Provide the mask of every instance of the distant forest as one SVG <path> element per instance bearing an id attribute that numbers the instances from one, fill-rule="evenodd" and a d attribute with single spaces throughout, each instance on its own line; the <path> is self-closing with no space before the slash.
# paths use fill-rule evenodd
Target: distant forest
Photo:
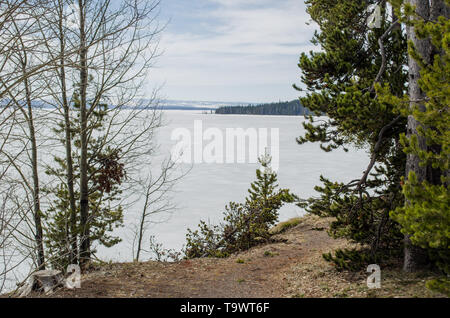
<path id="1" fill-rule="evenodd" d="M 272 103 L 256 105 L 238 106 L 228 106 L 220 107 L 216 109 L 216 114 L 242 114 L 265 115 L 308 115 L 312 114 L 310 110 L 302 105 L 299 100 L 292 100 L 294 101 L 284 102 Z"/>

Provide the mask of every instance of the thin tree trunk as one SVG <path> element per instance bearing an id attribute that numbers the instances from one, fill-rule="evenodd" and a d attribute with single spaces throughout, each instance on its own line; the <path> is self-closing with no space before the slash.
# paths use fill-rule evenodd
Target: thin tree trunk
<path id="1" fill-rule="evenodd" d="M 29 140 L 31 144 L 31 162 L 33 186 L 28 186 L 33 196 L 33 208 L 34 230 L 34 237 L 37 253 L 37 263 L 38 269 L 43 270 L 45 269 L 45 253 L 43 243 L 43 231 L 41 215 L 40 200 L 40 191 L 38 165 L 38 153 L 32 105 L 31 92 L 27 67 L 28 63 L 27 49 L 24 43 L 21 34 L 18 37 L 18 44 L 21 44 L 18 48 L 19 54 L 19 61 L 23 78 L 24 89 L 27 112 L 20 104 L 19 106 L 27 122 L 29 131 Z M 17 25 L 14 21 L 13 24 L 18 34 L 20 33 Z M 27 184 L 29 183 L 25 180 Z"/>
<path id="2" fill-rule="evenodd" d="M 34 122 L 30 92 L 29 83 L 27 78 L 24 81 L 26 99 L 28 110 L 28 122 L 32 152 L 31 157 L 32 170 L 33 186 L 33 213 L 35 225 L 35 238 L 37 250 L 37 265 L 40 270 L 45 270 L 45 257 L 43 243 L 43 231 L 41 218 L 40 199 L 40 195 L 39 178 L 37 164 L 37 144 L 36 139 Z M 25 68 L 26 62 L 25 61 L 22 66 L 25 73 Z"/>
<path id="3" fill-rule="evenodd" d="M 78 236 L 76 228 L 76 213 L 77 213 L 74 189 L 73 161 L 72 154 L 72 144 L 71 131 L 70 110 L 67 95 L 66 77 L 65 68 L 65 46 L 63 26 L 64 17 L 63 16 L 63 5 L 61 1 L 59 4 L 59 29 L 60 51 L 60 75 L 62 102 L 64 113 L 65 140 L 66 156 L 66 162 L 67 184 L 69 199 L 70 214 L 69 221 L 69 225 L 67 229 L 67 235 L 71 245 L 70 258 L 72 264 L 78 264 L 78 249 L 77 242 Z"/>
<path id="4" fill-rule="evenodd" d="M 138 243 L 136 255 L 136 261 L 138 262 L 139 260 L 142 247 L 142 243 L 144 232 L 145 219 L 146 217 L 148 207 L 149 195 L 149 190 L 151 189 L 147 189 L 145 202 L 140 223 L 138 238 Z"/>
<path id="5" fill-rule="evenodd" d="M 80 27 L 80 107 L 80 137 L 81 147 L 80 170 L 80 221 L 82 230 L 80 248 L 80 264 L 85 265 L 90 261 L 90 242 L 89 219 L 89 207 L 88 184 L 88 170 L 87 145 L 88 141 L 87 130 L 87 90 L 88 80 L 87 57 L 86 37 L 85 28 L 85 11 L 86 13 L 85 1 L 79 0 L 79 9 L 80 15 L 79 19 Z"/>

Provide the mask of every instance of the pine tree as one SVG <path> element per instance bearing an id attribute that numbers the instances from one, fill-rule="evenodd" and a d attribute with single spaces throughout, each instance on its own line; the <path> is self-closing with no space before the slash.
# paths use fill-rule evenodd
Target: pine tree
<path id="1" fill-rule="evenodd" d="M 256 206 L 260 209 L 261 223 L 269 226 L 274 225 L 278 218 L 278 211 L 284 203 L 293 202 L 296 197 L 290 193 L 288 189 L 279 189 L 279 186 L 277 182 L 277 173 L 272 170 L 271 165 L 271 161 L 272 159 L 270 155 L 266 154 L 259 158 L 260 168 L 256 170 L 256 181 L 252 182 L 248 191 L 249 195 L 246 199 L 246 204 Z"/>
<path id="2" fill-rule="evenodd" d="M 120 150 L 102 146 L 104 138 L 104 126 L 107 114 L 107 105 L 100 103 L 93 112 L 88 123 L 90 137 L 88 146 L 89 208 L 90 212 L 88 222 L 91 243 L 97 243 L 109 247 L 119 243 L 121 239 L 107 234 L 115 228 L 123 225 L 123 209 L 118 203 L 121 193 L 120 185 L 125 176 L 124 166 L 120 161 Z M 71 254 L 75 254 L 78 262 L 80 261 L 80 250 L 73 251 L 74 239 L 77 247 L 81 245 L 81 237 L 84 232 L 80 221 L 80 206 L 76 205 L 77 211 L 73 214 L 70 208 L 70 200 L 66 182 L 63 182 L 54 187 L 45 189 L 47 193 L 55 195 L 53 202 L 46 212 L 46 237 L 45 242 L 50 254 L 50 260 L 55 267 L 64 268 L 73 262 Z M 73 151 L 72 157 L 74 162 L 78 163 L 80 159 L 79 151 L 80 147 L 79 132 L 80 128 L 79 105 L 79 96 L 77 91 L 73 97 L 73 113 L 77 114 L 71 125 L 72 129 Z M 64 180 L 66 173 L 66 159 L 54 156 L 56 167 L 46 170 L 47 174 Z M 79 165 L 74 164 L 75 197 L 78 201 L 80 197 L 79 184 L 80 178 Z M 65 144 L 64 125 L 62 121 L 54 131 L 60 138 L 61 143 Z M 76 215 L 75 219 L 71 215 Z"/>
<path id="3" fill-rule="evenodd" d="M 424 0 L 392 0 L 392 19 L 387 19 L 385 2 L 383 2 L 381 28 L 370 30 L 365 25 L 367 7 L 378 1 L 308 0 L 308 12 L 321 28 L 312 41 L 321 45 L 323 52 L 302 54 L 299 63 L 308 92 L 300 101 L 312 111 L 327 113 L 329 121 L 317 124 L 312 121 L 304 124 L 307 133 L 298 139 L 298 143 L 321 142 L 322 149 L 328 151 L 351 144 L 358 146 L 370 146 L 371 161 L 362 178 L 346 184 L 335 182 L 321 176 L 323 187 L 315 187 L 321 196 L 305 200 L 301 205 L 311 212 L 319 215 L 336 217 L 329 230 L 332 236 L 349 238 L 356 242 L 371 246 L 372 258 L 363 257 L 351 251 L 338 251 L 335 256 L 326 253 L 325 258 L 345 268 L 353 268 L 347 261 L 352 259 L 367 262 L 377 258 L 376 249 L 391 251 L 403 246 L 401 233 L 406 234 L 404 270 L 417 270 L 421 261 L 429 265 L 429 260 L 420 255 L 427 252 L 447 276 L 449 271 L 450 208 L 448 186 L 449 135 L 448 128 L 449 83 L 448 78 L 449 0 L 428 1 Z M 429 286 L 448 293 L 450 284 L 447 278 L 430 282 Z"/>
<path id="4" fill-rule="evenodd" d="M 263 241 L 267 241 L 270 237 L 269 229 L 277 222 L 279 209 L 286 203 L 291 203 L 298 198 L 287 189 L 279 189 L 277 182 L 277 174 L 271 168 L 271 157 L 267 154 L 259 158 L 259 162 L 262 168 L 256 170 L 256 180 L 251 185 L 249 191 L 249 196 L 245 199 L 245 203 L 230 202 L 225 208 L 223 222 L 219 225 L 211 225 L 201 220 L 197 230 L 188 229 L 185 252 L 186 258 L 192 258 L 205 256 L 222 257 L 226 257 L 235 252 L 249 249 Z"/>
<path id="5" fill-rule="evenodd" d="M 304 200 L 300 205 L 313 214 L 336 217 L 336 221 L 331 223 L 330 234 L 334 237 L 346 237 L 368 248 L 369 255 L 375 257 L 377 253 L 387 250 L 401 250 L 402 238 L 398 224 L 389 218 L 390 211 L 404 204 L 400 182 L 405 170 L 405 155 L 402 150 L 399 140 L 400 133 L 405 131 L 406 117 L 398 114 L 395 104 L 378 100 L 374 84 L 379 83 L 389 86 L 394 94 L 402 96 L 407 87 L 407 61 L 406 38 L 394 16 L 390 19 L 386 3 L 382 2 L 380 28 L 369 29 L 367 21 L 373 5 L 377 5 L 380 1 L 352 0 L 307 0 L 307 11 L 320 28 L 311 42 L 320 46 L 322 51 L 302 54 L 298 65 L 302 72 L 302 81 L 306 86 L 305 95 L 300 99 L 302 104 L 313 112 L 320 114 L 325 113 L 329 118 L 315 122 L 312 116 L 303 125 L 306 131 L 305 135 L 298 138 L 297 143 L 318 142 L 323 150 L 327 152 L 340 148 L 347 150 L 348 145 L 369 150 L 371 155 L 370 161 L 361 178 L 347 183 L 337 182 L 321 176 L 322 185 L 315 188 L 321 196 Z M 295 85 L 296 90 L 304 91 Z"/>
<path id="6" fill-rule="evenodd" d="M 399 223 L 411 244 L 426 250 L 447 276 L 440 280 L 429 282 L 429 286 L 450 295 L 450 281 L 448 277 L 450 271 L 450 198 L 448 186 L 450 182 L 449 168 L 450 148 L 449 115 L 450 95 L 449 75 L 450 71 L 450 41 L 449 1 L 434 1 L 431 6 L 427 6 L 428 2 L 420 4 L 418 0 L 405 5 L 404 1 L 395 1 L 394 4 L 403 22 L 409 27 L 409 51 L 411 58 L 412 70 L 416 72 L 412 80 L 415 83 L 410 85 L 410 92 L 399 98 L 391 93 L 389 87 L 377 87 L 382 99 L 395 104 L 404 115 L 409 117 L 409 128 L 408 134 L 401 135 L 401 142 L 409 160 L 415 163 L 410 165 L 404 180 L 403 193 L 406 199 L 405 205 L 398 207 L 390 216 Z M 414 269 L 418 260 L 411 257 L 414 255 L 405 255 L 405 266 L 407 270 Z"/>

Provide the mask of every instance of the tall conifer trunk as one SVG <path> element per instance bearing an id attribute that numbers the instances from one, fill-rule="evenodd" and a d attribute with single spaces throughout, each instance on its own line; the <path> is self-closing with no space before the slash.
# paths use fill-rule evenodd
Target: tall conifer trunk
<path id="1" fill-rule="evenodd" d="M 411 101 L 411 107 L 417 106 L 420 111 L 425 111 L 425 105 L 424 101 L 427 96 L 421 89 L 419 85 L 420 73 L 420 66 L 414 58 L 409 55 L 409 97 Z M 446 6 L 444 0 L 409 0 L 409 3 L 416 7 L 416 12 L 422 19 L 426 19 L 432 21 L 436 21 L 439 16 L 448 16 Z M 404 270 L 409 272 L 418 270 L 424 267 L 427 262 L 427 256 L 424 250 L 412 244 L 409 236 L 405 236 L 404 265 Z M 406 178 L 410 172 L 414 172 L 419 182 L 426 181 L 433 184 L 439 183 L 440 176 L 436 174 L 436 171 L 429 166 L 421 166 L 419 156 L 412 154 L 408 154 L 406 165 Z M 415 32 L 414 27 L 408 26 L 407 31 L 408 40 L 412 42 L 417 52 L 426 64 L 433 63 L 433 56 L 438 53 L 433 47 L 429 39 L 419 39 Z M 418 134 L 418 129 L 422 124 L 416 120 L 413 115 L 408 115 L 407 136 L 417 135 L 420 149 L 426 150 L 428 146 L 424 137 Z M 424 127 L 426 130 L 430 127 Z"/>
<path id="2" fill-rule="evenodd" d="M 424 100 L 426 96 L 419 87 L 420 67 L 416 60 L 409 55 L 409 98 L 412 100 L 411 107 L 417 105 L 422 112 L 425 106 L 422 102 L 416 102 Z M 414 271 L 422 267 L 426 261 L 426 255 L 423 250 L 413 245 L 410 240 L 408 235 L 405 236 L 404 263 L 404 271 Z M 408 40 L 412 42 L 415 48 L 425 61 L 429 61 L 430 57 L 430 41 L 427 39 L 418 39 L 413 26 L 407 26 L 407 34 Z M 426 180 L 426 167 L 418 165 L 420 162 L 419 157 L 413 154 L 408 154 L 406 165 L 406 178 L 411 171 L 415 173 L 419 182 Z M 418 135 L 419 144 L 422 149 L 426 148 L 425 139 L 417 133 L 420 123 L 415 119 L 413 115 L 408 115 L 407 132 L 408 139 L 413 135 Z M 408 0 L 412 5 L 416 7 L 416 13 L 421 16 L 428 18 L 430 10 L 429 0 Z"/>

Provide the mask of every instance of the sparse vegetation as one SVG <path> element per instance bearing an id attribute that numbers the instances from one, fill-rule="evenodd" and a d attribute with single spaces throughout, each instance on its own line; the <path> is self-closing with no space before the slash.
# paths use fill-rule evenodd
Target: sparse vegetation
<path id="1" fill-rule="evenodd" d="M 289 229 L 298 225 L 301 223 L 302 219 L 301 217 L 296 217 L 298 218 L 293 218 L 283 222 L 278 223 L 276 226 L 272 227 L 269 231 L 269 233 L 273 235 L 282 233 Z"/>
<path id="2" fill-rule="evenodd" d="M 82 282 L 83 289 L 76 290 L 59 290 L 51 297 L 182 297 L 279 297 L 309 298 L 314 297 L 426 297 L 445 297 L 445 295 L 426 289 L 426 281 L 434 279 L 439 275 L 431 271 L 424 271 L 416 273 L 404 273 L 399 264 L 381 268 L 381 289 L 371 289 L 367 287 L 367 276 L 364 266 L 354 271 L 339 271 L 329 262 L 323 259 L 322 254 L 331 250 L 358 248 L 344 239 L 334 240 L 322 231 L 310 231 L 314 227 L 327 227 L 331 219 L 321 219 L 310 214 L 302 218 L 302 226 L 291 228 L 279 235 L 288 240 L 290 244 L 275 242 L 262 246 L 256 246 L 249 250 L 241 252 L 228 258 L 206 258 L 187 260 L 171 263 L 160 262 L 110 263 L 97 264 L 91 271 L 83 275 Z M 278 257 L 268 257 L 263 254 L 270 249 L 271 253 L 278 253 Z M 245 267 L 237 260 L 245 260 Z"/>
<path id="3" fill-rule="evenodd" d="M 185 250 L 185 254 L 187 258 L 205 257 L 226 257 L 236 252 L 246 250 L 256 245 L 269 241 L 271 234 L 269 230 L 276 222 L 278 218 L 278 211 L 285 202 L 294 202 L 295 196 L 286 189 L 278 189 L 277 179 L 277 175 L 270 167 L 271 158 L 268 156 L 263 156 L 259 160 L 263 168 L 256 171 L 257 180 L 251 184 L 251 188 L 248 190 L 249 196 L 245 199 L 245 203 L 238 203 L 232 202 L 225 207 L 224 222 L 219 225 L 210 225 L 203 221 L 199 225 L 199 229 L 194 231 L 189 229 L 186 236 L 187 242 Z"/>

